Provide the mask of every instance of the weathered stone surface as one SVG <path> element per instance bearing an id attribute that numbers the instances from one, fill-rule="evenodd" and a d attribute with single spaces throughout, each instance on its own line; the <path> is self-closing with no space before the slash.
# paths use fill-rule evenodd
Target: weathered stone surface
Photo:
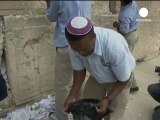
<path id="1" fill-rule="evenodd" d="M 21 15 L 17 16 L 14 16 L 16 17 L 10 16 L 5 17 L 5 21 L 7 25 L 6 24 L 6 29 L 13 29 L 11 28 L 16 29 L 22 29 L 24 28 L 25 30 L 25 27 L 31 27 L 36 26 L 34 27 L 45 26 L 49 26 L 51 24 L 43 14 L 43 16 L 41 15 L 36 16 L 26 15 L 22 16 Z"/>
<path id="2" fill-rule="evenodd" d="M 6 33 L 7 39 L 6 44 L 7 66 L 9 79 L 13 96 L 15 100 L 18 105 L 26 102 L 33 99 L 37 96 L 44 94 L 49 91 L 53 91 L 54 77 L 54 71 L 55 49 L 52 44 L 51 37 L 52 37 L 51 28 L 54 32 L 53 26 L 56 24 L 51 25 L 48 21 L 44 15 L 46 10 L 46 6 L 45 1 L 23 1 L 23 5 L 27 11 L 23 16 L 11 16 L 5 17 L 6 27 Z M 139 40 L 135 48 L 134 52 L 134 56 L 138 59 L 144 58 L 153 55 L 158 52 L 159 52 L 160 48 L 160 18 L 160 14 L 159 1 L 137 1 L 139 7 L 146 7 L 149 11 L 149 15 L 145 19 L 141 19 L 141 24 L 139 28 Z M 95 26 L 99 26 L 107 28 L 114 29 L 112 25 L 113 21 L 117 20 L 118 16 L 118 13 L 114 14 L 110 13 L 109 6 L 109 1 L 92 1 L 92 20 Z M 116 5 L 117 12 L 119 10 L 119 6 L 120 4 L 117 0 Z"/>
<path id="3" fill-rule="evenodd" d="M 92 1 L 92 14 L 106 14 L 110 13 L 109 8 L 109 1 Z"/>
<path id="4" fill-rule="evenodd" d="M 139 29 L 139 40 L 135 48 L 134 55 L 135 53 L 136 58 L 141 58 L 150 56 L 151 54 L 155 54 L 154 53 L 159 51 L 160 44 L 160 40 L 158 38 L 160 37 L 159 33 L 160 31 L 159 27 L 160 29 L 160 25 L 159 24 L 160 22 L 157 23 L 158 22 L 154 22 L 150 21 L 152 22 L 141 22 L 141 25 Z"/>
<path id="5" fill-rule="evenodd" d="M 45 14 L 45 10 L 47 9 L 46 1 L 20 1 L 16 0 L 18 1 L 0 1 L 0 15 L 6 16 L 9 15 L 22 15 L 26 14 L 35 15 L 43 15 Z"/>
<path id="6" fill-rule="evenodd" d="M 149 13 L 149 14 L 146 18 L 142 18 L 141 20 L 141 24 L 139 28 L 139 39 L 134 51 L 134 56 L 138 59 L 144 58 L 156 53 L 156 52 L 160 52 L 159 50 L 160 48 L 160 38 L 159 40 L 160 34 L 159 36 L 160 28 L 160 10 L 159 5 L 160 1 L 137 1 L 137 3 L 139 7 L 140 8 L 144 7 L 148 9 Z M 93 1 L 93 8 L 92 13 L 93 13 L 92 17 L 95 25 L 97 26 L 98 25 L 102 27 L 104 27 L 114 29 L 112 26 L 113 22 L 113 21 L 117 20 L 118 14 L 111 14 L 109 11 L 109 9 L 104 9 L 109 7 L 107 1 L 102 1 L 104 2 L 99 1 L 95 1 L 94 3 Z M 118 12 L 120 3 L 118 1 L 116 2 L 117 8 L 116 6 Z M 99 22 L 100 20 L 100 24 Z"/>
<path id="7" fill-rule="evenodd" d="M 41 94 L 45 94 L 48 90 L 49 91 L 53 90 L 54 82 L 54 76 L 55 50 L 53 47 L 51 39 L 51 31 L 49 25 L 44 24 L 40 22 L 42 18 L 32 18 L 25 21 L 24 19 L 13 17 L 14 18 L 7 19 L 6 22 L 7 33 L 6 36 L 6 46 L 7 66 L 9 79 L 13 95 L 15 99 L 16 103 L 18 105 L 26 102 Z M 25 27 L 21 28 L 23 27 L 15 26 L 14 29 L 12 25 L 10 29 L 9 23 L 10 24 L 11 23 L 13 19 L 21 20 L 21 22 L 25 24 Z M 29 22 L 33 22 L 37 24 L 39 23 L 39 26 L 34 26 Z"/>
<path id="8" fill-rule="evenodd" d="M 24 5 L 23 7 L 22 1 L 0 1 L 0 15 L 13 15 L 24 14 L 25 12 Z"/>

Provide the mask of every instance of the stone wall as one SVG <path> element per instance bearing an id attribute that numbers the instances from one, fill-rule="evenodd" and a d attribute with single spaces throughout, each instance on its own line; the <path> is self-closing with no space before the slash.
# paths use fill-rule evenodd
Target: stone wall
<path id="1" fill-rule="evenodd" d="M 138 4 L 140 8 L 144 7 L 148 9 L 149 13 L 149 14 L 145 19 L 141 19 L 143 20 L 141 23 L 139 31 L 139 40 L 136 46 L 134 53 L 137 58 L 140 58 L 153 56 L 157 53 L 159 53 L 160 49 L 160 31 L 160 9 L 159 7 L 160 1 L 149 1 L 141 2 L 143 1 L 138 1 Z M 149 21 L 146 20 L 148 19 Z"/>
<path id="2" fill-rule="evenodd" d="M 51 30 L 53 30 L 54 24 L 48 22 L 44 14 L 46 9 L 46 5 L 44 1 L 29 1 L 31 2 L 24 1 L 23 3 L 25 11 L 25 14 L 21 15 L 13 16 L 5 16 L 6 30 L 6 45 L 7 67 L 7 71 L 9 79 L 11 90 L 13 97 L 14 102 L 15 100 L 16 106 L 34 99 L 35 97 L 44 95 L 48 92 L 54 92 L 54 67 L 55 57 L 56 53 L 51 40 L 52 34 Z M 139 30 L 139 40 L 135 48 L 134 54 L 137 59 L 145 58 L 159 52 L 160 41 L 159 37 L 160 29 L 160 14 L 159 1 L 138 1 L 139 7 L 146 7 L 149 11 L 149 16 L 145 19 L 151 19 L 150 23 L 146 21 L 141 22 Z M 112 25 L 113 21 L 117 20 L 118 13 L 112 14 L 109 8 L 109 1 L 92 1 L 92 19 L 95 26 L 99 26 L 114 29 Z M 119 2 L 116 2 L 116 11 L 120 10 L 119 9 Z"/>
<path id="3" fill-rule="evenodd" d="M 52 44 L 51 39 L 51 31 L 50 26 L 49 28 L 50 23 L 48 23 L 44 16 L 31 17 L 31 16 L 12 16 L 8 17 L 5 17 L 6 27 L 6 47 L 7 67 L 7 71 L 10 83 L 11 88 L 16 104 L 20 104 L 28 101 L 32 99 L 38 95 L 43 94 L 49 91 L 53 90 L 54 80 L 54 71 L 55 55 L 55 51 Z"/>
<path id="4" fill-rule="evenodd" d="M 17 1 L 19 0 L 15 1 L 0 1 L 0 15 L 10 15 L 25 14 L 26 13 L 25 8 L 25 7 L 22 1 Z"/>
<path id="5" fill-rule="evenodd" d="M 139 29 L 139 40 L 136 46 L 135 45 L 134 55 L 136 59 L 141 59 L 152 56 L 159 54 L 160 50 L 160 38 L 159 40 L 160 34 L 159 35 L 160 29 L 160 9 L 159 7 L 160 1 L 138 1 L 137 3 L 139 7 L 140 8 L 144 7 L 148 9 L 149 13 L 149 14 L 146 18 L 142 18 L 141 21 L 141 23 Z M 108 7 L 109 3 L 109 1 L 94 1 L 93 3 L 92 18 L 96 26 L 100 26 L 108 28 L 114 29 L 112 25 L 113 21 L 117 20 L 118 14 L 118 12 L 114 14 L 112 14 Z M 119 8 L 120 4 L 117 0 L 116 2 L 116 10 L 119 11 Z"/>

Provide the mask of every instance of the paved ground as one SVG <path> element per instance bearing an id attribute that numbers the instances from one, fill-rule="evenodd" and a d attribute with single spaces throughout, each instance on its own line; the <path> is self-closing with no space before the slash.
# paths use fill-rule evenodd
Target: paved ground
<path id="1" fill-rule="evenodd" d="M 130 96 L 128 104 L 125 112 L 124 119 L 125 120 L 152 120 L 152 116 L 153 110 L 155 106 L 159 105 L 159 103 L 158 103 L 151 98 L 147 91 L 147 88 L 150 84 L 159 82 L 160 76 L 158 76 L 158 74 L 154 72 L 155 68 L 156 65 L 160 66 L 160 55 L 159 57 L 152 59 L 148 61 L 137 64 L 137 66 L 135 72 L 135 76 L 139 85 L 140 91 L 135 93 L 130 94 Z"/>
<path id="2" fill-rule="evenodd" d="M 160 56 L 158 57 L 153 59 L 142 63 L 137 64 L 137 66 L 135 72 L 135 76 L 139 85 L 140 91 L 130 95 L 130 97 L 128 105 L 126 109 L 125 116 L 124 115 L 124 120 L 152 120 L 152 115 L 154 107 L 159 104 L 151 98 L 147 91 L 147 88 L 150 84 L 159 82 L 160 76 L 158 76 L 158 74 L 154 72 L 155 68 L 156 65 L 160 66 Z"/>

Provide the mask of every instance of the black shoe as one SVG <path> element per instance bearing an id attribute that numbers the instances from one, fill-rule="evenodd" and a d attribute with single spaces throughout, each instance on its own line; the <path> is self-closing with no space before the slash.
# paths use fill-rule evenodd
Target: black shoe
<path id="1" fill-rule="evenodd" d="M 154 111 L 158 111 L 156 110 L 160 109 L 160 105 L 159 105 L 155 107 L 154 110 Z"/>
<path id="2" fill-rule="evenodd" d="M 139 91 L 139 87 L 132 87 L 134 88 L 130 88 L 130 92 L 135 92 Z"/>
<path id="3" fill-rule="evenodd" d="M 160 109 L 159 109 L 155 111 L 152 116 L 152 120 L 160 120 Z"/>

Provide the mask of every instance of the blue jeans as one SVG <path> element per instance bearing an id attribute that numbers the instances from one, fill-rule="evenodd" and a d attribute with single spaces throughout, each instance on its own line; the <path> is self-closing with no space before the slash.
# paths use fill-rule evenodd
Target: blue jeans
<path id="1" fill-rule="evenodd" d="M 160 103 L 160 83 L 156 83 L 158 84 L 152 84 L 148 86 L 148 90 L 149 94 L 153 97 L 153 99 Z"/>

